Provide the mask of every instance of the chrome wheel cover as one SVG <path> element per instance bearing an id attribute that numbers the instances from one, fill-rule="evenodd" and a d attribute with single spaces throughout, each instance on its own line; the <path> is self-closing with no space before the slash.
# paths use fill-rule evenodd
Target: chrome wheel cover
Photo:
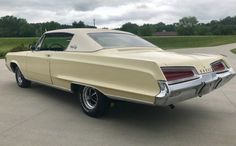
<path id="1" fill-rule="evenodd" d="M 20 85 L 22 85 L 23 81 L 21 72 L 20 71 L 19 69 L 17 72 L 17 80 Z"/>
<path id="2" fill-rule="evenodd" d="M 97 106 L 98 100 L 98 95 L 96 90 L 90 87 L 85 87 L 83 90 L 82 98 L 85 106 L 87 106 L 85 107 L 91 110 L 93 109 Z"/>

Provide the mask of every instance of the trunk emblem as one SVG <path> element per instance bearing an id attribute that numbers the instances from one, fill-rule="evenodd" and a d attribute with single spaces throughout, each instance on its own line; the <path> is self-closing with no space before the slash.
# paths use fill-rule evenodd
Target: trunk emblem
<path id="1" fill-rule="evenodd" d="M 204 67 L 205 68 L 199 71 L 202 73 L 204 73 L 212 71 L 211 67 L 210 69 L 209 67 L 208 69 Z"/>

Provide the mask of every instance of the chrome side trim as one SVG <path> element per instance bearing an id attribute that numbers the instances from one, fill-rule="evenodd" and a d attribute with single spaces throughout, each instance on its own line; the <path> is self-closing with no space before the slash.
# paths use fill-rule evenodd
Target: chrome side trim
<path id="1" fill-rule="evenodd" d="M 71 93 L 73 92 L 69 89 L 61 87 L 51 84 L 45 83 L 38 81 L 34 80 L 30 80 L 26 78 L 28 80 L 35 83 L 46 86 L 57 89 L 61 90 Z"/>
<path id="2" fill-rule="evenodd" d="M 156 97 L 155 100 L 155 104 L 158 105 L 168 105 L 183 101 L 192 98 L 199 96 L 200 97 L 222 86 L 232 79 L 235 75 L 235 72 L 231 67 L 224 72 L 220 73 L 214 72 L 209 73 L 200 75 L 201 76 L 197 79 L 180 83 L 174 84 L 168 84 L 167 80 L 165 83 L 167 85 L 168 91 L 164 90 L 159 93 Z M 161 82 L 163 85 L 163 81 L 159 81 L 159 85 Z"/>

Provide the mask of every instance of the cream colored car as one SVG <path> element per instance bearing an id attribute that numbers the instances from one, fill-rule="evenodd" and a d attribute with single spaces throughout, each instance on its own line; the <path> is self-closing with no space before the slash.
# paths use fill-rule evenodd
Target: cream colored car
<path id="1" fill-rule="evenodd" d="M 206 94 L 223 85 L 231 79 L 235 74 L 234 70 L 232 69 L 223 56 L 219 55 L 197 54 L 179 54 L 165 51 L 135 35 L 125 32 L 112 30 L 94 29 L 65 29 L 63 30 L 57 30 L 46 32 L 32 49 L 32 51 L 9 53 L 6 56 L 6 65 L 11 71 L 15 73 L 17 84 L 21 87 L 25 88 L 31 86 L 31 81 L 43 84 L 78 94 L 84 112 L 90 116 L 97 117 L 103 115 L 109 107 L 111 101 L 120 100 L 140 103 L 152 105 L 171 105 L 188 99 Z"/>

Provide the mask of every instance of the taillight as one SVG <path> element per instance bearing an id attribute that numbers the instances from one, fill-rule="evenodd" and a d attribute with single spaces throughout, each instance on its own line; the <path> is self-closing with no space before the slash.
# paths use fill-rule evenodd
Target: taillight
<path id="1" fill-rule="evenodd" d="M 192 79 L 196 77 L 196 73 L 195 69 L 191 67 L 192 68 L 184 68 L 180 67 L 182 68 L 174 67 L 165 67 L 163 68 L 162 69 L 163 73 L 165 77 L 168 82 L 175 82 L 188 80 Z"/>
<path id="2" fill-rule="evenodd" d="M 226 68 L 225 64 L 221 61 L 218 61 L 211 64 L 211 65 L 214 72 L 221 72 L 226 70 Z"/>

